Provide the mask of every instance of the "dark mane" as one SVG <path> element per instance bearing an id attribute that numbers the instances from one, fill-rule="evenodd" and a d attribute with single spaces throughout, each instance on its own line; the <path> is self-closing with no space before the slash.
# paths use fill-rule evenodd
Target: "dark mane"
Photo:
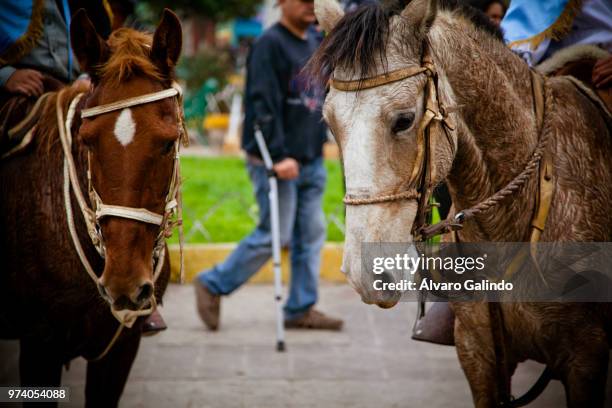
<path id="1" fill-rule="evenodd" d="M 326 36 L 308 64 L 307 69 L 314 79 L 325 84 L 335 69 L 340 68 L 354 73 L 358 73 L 362 76 L 369 76 L 374 70 L 378 62 L 384 63 L 389 29 L 389 21 L 391 17 L 401 11 L 387 5 L 376 2 L 369 2 L 346 14 Z"/>
<path id="2" fill-rule="evenodd" d="M 392 17 L 401 13 L 407 3 L 402 0 L 392 0 L 380 2 L 370 2 L 344 15 L 330 33 L 326 36 L 321 45 L 309 62 L 306 69 L 314 80 L 322 84 L 326 84 L 334 70 L 338 68 L 345 70 L 352 74 L 358 74 L 362 77 L 374 75 L 378 63 L 386 64 L 386 49 L 389 32 L 389 22 Z M 500 30 L 479 10 L 455 0 L 438 0 L 438 9 L 451 10 L 457 12 L 472 22 L 475 26 L 503 42 L 503 36 Z"/>

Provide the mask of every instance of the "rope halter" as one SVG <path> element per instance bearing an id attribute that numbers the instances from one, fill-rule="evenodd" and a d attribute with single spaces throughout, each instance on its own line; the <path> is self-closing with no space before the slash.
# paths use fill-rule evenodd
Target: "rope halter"
<path id="1" fill-rule="evenodd" d="M 106 217 L 119 217 L 160 226 L 152 254 L 152 260 L 154 269 L 152 282 L 156 282 L 163 268 L 166 252 L 165 248 L 166 238 L 170 236 L 174 227 L 178 225 L 181 257 L 181 281 L 183 274 L 181 213 L 180 196 L 180 168 L 179 153 L 181 140 L 187 145 L 187 137 L 182 110 L 182 94 L 179 85 L 173 82 L 172 88 L 81 110 L 81 118 L 90 118 L 129 107 L 146 104 L 168 98 L 175 98 L 179 128 L 179 135 L 174 144 L 174 154 L 173 170 L 165 200 L 164 213 L 158 214 L 147 209 L 105 204 L 94 187 L 91 178 L 91 160 L 89 150 L 87 169 L 88 190 L 91 208 L 86 201 L 79 183 L 71 147 L 72 143 L 71 129 L 76 107 L 83 94 L 78 94 L 71 102 L 64 121 L 61 99 L 62 91 L 58 96 L 56 104 L 59 132 L 64 154 L 64 198 L 69 228 L 73 242 L 82 263 L 88 274 L 97 286 L 99 280 L 85 255 L 75 228 L 69 190 L 72 189 L 82 213 L 91 241 L 101 257 L 105 257 L 105 246 L 99 221 Z M 156 306 L 154 296 L 148 309 L 134 311 L 128 310 L 117 311 L 111 307 L 112 313 L 122 326 L 131 327 L 138 317 L 151 314 Z"/>

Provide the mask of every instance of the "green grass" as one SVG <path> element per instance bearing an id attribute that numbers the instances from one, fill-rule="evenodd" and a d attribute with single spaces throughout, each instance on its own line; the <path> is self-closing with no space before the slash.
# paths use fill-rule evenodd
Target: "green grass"
<path id="1" fill-rule="evenodd" d="M 237 242 L 252 231 L 256 224 L 250 214 L 256 218 L 257 212 L 252 186 L 243 159 L 223 157 L 215 158 L 185 157 L 181 159 L 183 186 L 184 230 L 188 243 L 225 242 Z M 328 174 L 328 181 L 324 197 L 323 207 L 328 222 L 327 241 L 343 241 L 342 231 L 329 219 L 335 217 L 343 223 L 342 188 L 340 165 L 337 160 L 327 160 L 325 164 Z M 192 228 L 197 220 L 201 221 L 209 236 Z M 171 242 L 177 242 L 176 233 L 172 237 Z"/>

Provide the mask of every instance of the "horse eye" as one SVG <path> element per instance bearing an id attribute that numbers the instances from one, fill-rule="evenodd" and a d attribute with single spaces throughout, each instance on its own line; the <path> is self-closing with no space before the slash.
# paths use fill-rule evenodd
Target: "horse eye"
<path id="1" fill-rule="evenodd" d="M 406 130 L 410 128 L 414 121 L 415 114 L 412 112 L 406 112 L 398 115 L 395 120 L 391 129 L 394 134 L 396 134 Z"/>

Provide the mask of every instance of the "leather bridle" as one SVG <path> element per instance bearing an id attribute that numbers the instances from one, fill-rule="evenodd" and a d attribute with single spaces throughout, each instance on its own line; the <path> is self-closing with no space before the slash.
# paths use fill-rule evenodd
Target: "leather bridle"
<path id="1" fill-rule="evenodd" d="M 107 217 L 117 217 L 160 226 L 152 254 L 153 271 L 153 282 L 156 282 L 162 270 L 166 254 L 166 240 L 172 233 L 173 227 L 178 226 L 181 257 L 181 281 L 183 272 L 182 241 L 182 214 L 180 202 L 180 167 L 179 154 L 181 142 L 187 144 L 188 138 L 184 123 L 182 107 L 182 93 L 177 83 L 170 88 L 160 91 L 81 110 L 81 118 L 89 118 L 130 107 L 150 103 L 168 98 L 175 98 L 179 134 L 174 144 L 173 172 L 169 182 L 163 213 L 159 214 L 147 209 L 105 204 L 93 185 L 91 177 L 91 159 L 89 150 L 87 155 L 88 167 L 87 171 L 88 191 L 91 207 L 87 203 L 80 186 L 71 147 L 72 143 L 71 128 L 77 106 L 84 93 L 77 94 L 70 103 L 65 120 L 62 105 L 63 90 L 58 94 L 56 105 L 59 132 L 64 154 L 64 197 L 69 229 L 74 246 L 85 269 L 97 287 L 99 280 L 85 254 L 76 231 L 71 203 L 70 190 L 74 193 L 82 214 L 92 243 L 101 257 L 105 257 L 106 250 L 100 224 L 101 219 Z M 156 308 L 154 296 L 148 308 L 134 311 L 130 310 L 115 311 L 111 306 L 112 315 L 120 322 L 120 329 L 124 326 L 131 327 L 138 317 L 151 314 Z M 114 339 L 103 354 L 112 346 Z"/>
<path id="2" fill-rule="evenodd" d="M 427 225 L 427 217 L 432 205 L 430 201 L 437 175 L 434 161 L 435 147 L 441 138 L 439 134 L 443 133 L 453 155 L 457 145 L 457 138 L 455 133 L 455 123 L 448 115 L 454 111 L 456 107 L 446 107 L 438 100 L 437 73 L 426 43 L 421 66 L 404 68 L 372 77 L 346 81 L 331 78 L 330 86 L 340 91 L 355 92 L 388 84 L 424 73 L 427 77 L 425 93 L 425 111 L 417 130 L 417 155 L 410 179 L 403 185 L 391 191 L 373 195 L 356 197 L 347 194 L 343 200 L 346 205 L 367 205 L 406 200 L 418 200 L 418 207 L 412 230 L 415 241 L 430 239 L 435 236 L 461 229 L 465 221 L 484 211 L 491 209 L 524 185 L 535 172 L 540 171 L 539 190 L 539 200 L 544 202 L 544 206 L 539 202 L 532 222 L 531 241 L 538 240 L 547 217 L 552 193 L 551 160 L 545 152 L 549 134 L 543 132 L 544 112 L 544 102 L 546 91 L 545 78 L 531 70 L 532 85 L 538 130 L 538 143 L 524 169 L 505 186 L 486 199 L 467 209 L 463 209 L 455 215 L 433 225 Z"/>
<path id="3" fill-rule="evenodd" d="M 452 133 L 455 129 L 455 123 L 449 115 L 454 111 L 454 107 L 445 107 L 438 98 L 437 79 L 437 73 L 427 45 L 424 49 L 421 66 L 412 66 L 388 72 L 372 77 L 346 81 L 331 78 L 330 86 L 340 91 L 351 92 L 356 92 L 385 85 L 423 74 L 427 77 L 424 98 L 425 111 L 417 129 L 417 152 L 415 162 L 409 180 L 403 185 L 391 191 L 373 195 L 356 197 L 348 194 L 344 197 L 344 203 L 348 205 L 367 205 L 406 200 L 417 200 L 419 205 L 413 228 L 413 235 L 419 236 L 426 223 L 427 213 L 429 209 L 429 197 L 431 196 L 436 178 L 436 171 L 433 157 L 436 144 L 440 138 L 439 134 L 443 133 L 453 155 L 457 144 L 456 136 Z"/>

